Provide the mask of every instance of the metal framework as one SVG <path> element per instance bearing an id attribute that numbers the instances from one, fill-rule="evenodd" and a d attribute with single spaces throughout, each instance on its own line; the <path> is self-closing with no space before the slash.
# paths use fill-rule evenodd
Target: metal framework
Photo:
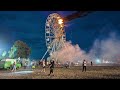
<path id="1" fill-rule="evenodd" d="M 45 37 L 47 50 L 43 56 L 42 59 L 44 58 L 47 53 L 48 52 L 50 56 L 55 52 L 59 50 L 63 47 L 65 42 L 66 42 L 66 35 L 65 31 L 64 24 L 63 20 L 59 14 L 55 13 L 51 14 L 50 14 L 47 19 L 45 25 Z"/>

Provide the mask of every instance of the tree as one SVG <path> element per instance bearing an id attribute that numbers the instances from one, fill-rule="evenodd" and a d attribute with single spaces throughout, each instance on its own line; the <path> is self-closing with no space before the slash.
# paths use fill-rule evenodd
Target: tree
<path id="1" fill-rule="evenodd" d="M 11 52 L 11 55 L 9 55 L 11 59 L 12 58 L 20 58 L 18 57 L 23 58 L 28 58 L 31 52 L 30 46 L 29 48 L 28 45 L 22 41 L 19 40 L 15 42 L 9 53 L 10 54 Z"/>
<path id="2" fill-rule="evenodd" d="M 17 50 L 17 46 L 16 48 L 14 45 L 12 46 L 10 51 L 8 51 L 9 55 L 8 57 L 13 59 L 14 58 L 15 58 Z"/>

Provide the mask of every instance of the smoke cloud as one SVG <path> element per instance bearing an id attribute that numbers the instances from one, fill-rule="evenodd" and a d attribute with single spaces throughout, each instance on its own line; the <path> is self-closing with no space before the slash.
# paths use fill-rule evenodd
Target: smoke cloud
<path id="1" fill-rule="evenodd" d="M 74 45 L 73 45 L 71 41 L 65 43 L 64 47 L 60 50 L 56 52 L 54 52 L 52 56 L 53 58 L 56 57 L 57 57 L 57 60 L 63 63 L 65 63 L 67 61 L 74 62 L 78 62 L 78 60 L 81 64 L 84 59 L 88 61 L 88 62 L 93 61 L 95 63 L 97 63 L 96 59 L 97 60 L 99 59 L 100 61 L 98 62 L 105 63 L 110 63 L 114 62 L 116 63 L 120 62 L 120 38 L 116 35 L 118 34 L 111 32 L 113 33 L 110 33 L 109 37 L 106 37 L 108 38 L 102 40 L 98 39 L 95 40 L 92 47 L 89 51 L 88 53 L 80 48 L 78 44 Z"/>
<path id="2" fill-rule="evenodd" d="M 110 33 L 109 37 L 107 39 L 101 40 L 97 40 L 99 39 L 95 40 L 94 44 L 92 48 L 88 54 L 91 59 L 91 60 L 95 61 L 95 58 L 99 58 L 101 61 L 102 62 L 106 61 L 109 62 L 113 62 L 118 63 L 119 62 L 120 54 L 120 40 L 116 33 L 112 33 L 114 32 Z"/>
<path id="3" fill-rule="evenodd" d="M 62 49 L 58 51 L 53 53 L 52 58 L 58 57 L 57 58 L 57 60 L 61 62 L 62 63 L 64 63 L 68 61 L 69 62 L 79 62 L 77 61 L 82 62 L 83 59 L 87 59 L 88 58 L 86 52 L 80 48 L 78 44 L 74 45 L 73 46 L 71 41 L 70 41 L 65 43 L 63 48 Z"/>

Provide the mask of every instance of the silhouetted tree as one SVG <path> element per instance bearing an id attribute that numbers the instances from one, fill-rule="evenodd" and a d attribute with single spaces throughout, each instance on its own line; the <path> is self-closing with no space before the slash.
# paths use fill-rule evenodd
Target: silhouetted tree
<path id="1" fill-rule="evenodd" d="M 18 57 L 23 58 L 28 58 L 31 52 L 30 46 L 29 48 L 28 45 L 22 41 L 19 40 L 15 42 L 13 46 L 18 50 L 15 51 L 14 58 L 20 58 Z"/>

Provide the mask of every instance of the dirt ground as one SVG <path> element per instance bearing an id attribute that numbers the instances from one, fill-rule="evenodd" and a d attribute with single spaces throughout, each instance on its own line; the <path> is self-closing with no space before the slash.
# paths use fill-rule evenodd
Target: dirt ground
<path id="1" fill-rule="evenodd" d="M 49 75 L 49 68 L 46 68 L 46 73 L 42 72 L 41 73 L 42 68 L 37 68 L 33 70 L 27 69 L 26 70 L 22 68 L 16 71 L 16 72 L 27 71 L 33 71 L 32 73 L 24 74 L 19 74 L 21 73 L 14 74 L 16 73 L 9 71 L 11 70 L 0 70 L 0 79 L 120 79 L 120 66 L 89 66 L 88 65 L 87 70 L 86 72 L 82 72 L 82 67 L 78 67 L 64 68 L 55 68 L 54 71 L 54 75 L 50 75 L 49 77 L 48 73 Z"/>

